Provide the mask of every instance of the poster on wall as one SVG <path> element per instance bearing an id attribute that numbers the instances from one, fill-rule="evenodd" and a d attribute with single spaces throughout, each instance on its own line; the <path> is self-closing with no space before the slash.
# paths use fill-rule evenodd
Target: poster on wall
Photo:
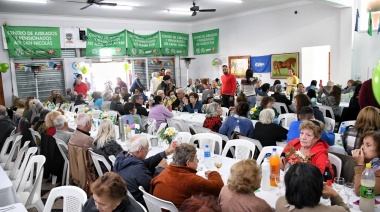
<path id="1" fill-rule="evenodd" d="M 253 73 L 270 73 L 271 71 L 271 55 L 266 55 L 262 56 L 252 56 L 250 60 L 251 65 L 251 69 L 255 72 Z"/>
<path id="2" fill-rule="evenodd" d="M 202 32 L 192 33 L 193 45 L 193 49 L 194 55 L 211 54 L 213 54 L 218 53 L 219 33 L 219 29 L 213 29 L 215 30 L 204 31 Z"/>
<path id="3" fill-rule="evenodd" d="M 96 32 L 90 29 L 87 29 L 87 36 L 88 38 L 86 44 L 86 56 L 122 56 L 126 55 L 126 30 L 124 30 L 118 33 L 110 34 L 104 34 Z"/>
<path id="4" fill-rule="evenodd" d="M 127 51 L 128 55 L 133 56 L 152 56 L 161 55 L 160 48 L 160 41 L 159 32 L 154 33 L 149 35 L 141 35 L 133 33 L 134 32 L 127 31 L 127 37 L 128 49 Z"/>
<path id="5" fill-rule="evenodd" d="M 8 48 L 9 58 L 57 58 L 61 57 L 60 34 L 60 27 L 44 27 L 10 26 L 4 26 L 4 30 Z"/>
<path id="6" fill-rule="evenodd" d="M 64 31 L 65 40 L 64 44 L 66 48 L 75 48 L 75 44 L 74 35 L 77 31 L 78 34 L 78 30 L 74 28 L 65 28 Z"/>
<path id="7" fill-rule="evenodd" d="M 293 69 L 295 71 L 295 75 L 299 78 L 300 75 L 299 70 L 299 53 L 297 52 L 295 53 L 274 54 L 272 54 L 271 59 L 271 65 L 272 63 L 271 72 L 271 78 L 274 79 L 286 79 L 289 75 L 288 73 L 289 69 Z"/>
<path id="8" fill-rule="evenodd" d="M 229 56 L 228 59 L 228 64 L 230 71 L 231 74 L 235 75 L 236 78 L 244 78 L 245 76 L 246 70 L 250 68 L 250 56 Z"/>
<path id="9" fill-rule="evenodd" d="M 188 52 L 189 34 L 170 32 L 160 31 L 161 44 L 162 48 L 162 55 L 168 56 L 169 55 L 173 55 L 188 56 Z"/>

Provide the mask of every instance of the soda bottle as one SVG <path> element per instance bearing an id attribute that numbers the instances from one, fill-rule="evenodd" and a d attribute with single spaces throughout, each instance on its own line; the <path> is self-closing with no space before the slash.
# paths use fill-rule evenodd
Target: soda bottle
<path id="1" fill-rule="evenodd" d="M 129 123 L 129 120 L 126 120 L 126 126 L 125 130 L 126 140 L 130 140 L 129 139 L 131 136 L 131 131 Z"/>
<path id="2" fill-rule="evenodd" d="M 277 187 L 276 179 L 277 177 L 277 181 L 278 180 L 280 172 L 280 158 L 277 153 L 276 150 L 276 148 L 273 148 L 272 154 L 269 159 L 271 175 L 270 176 L 270 185 L 273 186 Z"/>
<path id="3" fill-rule="evenodd" d="M 262 176 L 261 185 L 262 190 L 267 191 L 271 190 L 270 189 L 270 178 L 271 170 L 270 166 L 269 159 L 271 155 L 270 153 L 267 153 L 265 157 L 264 161 L 261 165 Z"/>
<path id="4" fill-rule="evenodd" d="M 211 153 L 209 147 L 210 146 L 206 144 L 205 146 L 204 153 L 204 164 L 207 169 L 211 168 Z"/>
<path id="5" fill-rule="evenodd" d="M 366 167 L 366 168 L 362 174 L 361 178 L 360 193 L 360 200 L 359 207 L 361 211 L 366 212 L 372 212 L 374 211 L 375 201 L 374 196 L 375 198 L 375 177 L 374 173 L 371 168 L 371 164 L 367 162 Z"/>
<path id="6" fill-rule="evenodd" d="M 326 185 L 330 186 L 331 188 L 332 184 L 332 173 L 330 171 L 330 162 L 327 160 L 326 162 L 325 169 L 323 174 L 324 182 L 326 182 Z"/>

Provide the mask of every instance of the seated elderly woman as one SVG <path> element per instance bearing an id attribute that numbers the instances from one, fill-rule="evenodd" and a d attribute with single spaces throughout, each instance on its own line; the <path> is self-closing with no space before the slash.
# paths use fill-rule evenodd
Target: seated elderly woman
<path id="1" fill-rule="evenodd" d="M 254 129 L 252 121 L 250 120 L 246 117 L 249 110 L 249 106 L 247 102 L 240 102 L 236 107 L 236 115 L 232 116 L 229 116 L 223 123 L 219 130 L 220 135 L 221 134 L 226 135 L 231 139 L 234 139 L 230 136 L 236 133 L 235 132 L 239 133 L 241 135 L 252 138 Z"/>
<path id="2" fill-rule="evenodd" d="M 365 163 L 370 163 L 371 167 L 375 174 L 376 179 L 375 188 L 375 195 L 380 195 L 380 159 L 379 161 L 380 155 L 380 132 L 369 131 L 363 134 L 363 138 L 361 142 L 361 148 L 354 150 L 353 151 L 352 155 L 357 164 L 354 169 L 355 171 L 354 180 L 356 196 L 357 194 L 359 197 L 360 189 L 360 184 L 361 176 L 365 168 Z"/>
<path id="3" fill-rule="evenodd" d="M 296 163 L 290 167 L 285 175 L 284 180 L 286 188 L 285 196 L 279 197 L 275 205 L 276 212 L 286 212 L 290 211 L 294 212 L 301 211 L 307 211 L 314 212 L 312 211 L 335 212 L 342 212 L 349 211 L 343 200 L 335 190 L 331 187 L 323 184 L 323 177 L 317 167 L 313 165 L 305 163 Z M 322 195 L 326 197 L 330 197 L 331 202 L 331 206 L 320 204 L 320 200 Z"/>
<path id="4" fill-rule="evenodd" d="M 54 121 L 61 113 L 57 111 L 52 111 L 48 113 L 45 118 L 45 122 L 38 128 L 38 132 L 41 134 L 43 132 L 45 132 L 47 135 L 54 136 L 56 132 L 56 128 L 54 126 Z"/>
<path id="5" fill-rule="evenodd" d="M 88 212 L 113 212 L 131 212 L 129 211 L 143 212 L 144 211 L 140 205 L 132 198 L 127 195 L 127 189 L 125 181 L 117 174 L 113 172 L 107 172 L 102 176 L 98 178 L 95 182 L 91 184 L 91 190 L 93 194 L 87 201 L 83 207 L 83 211 Z"/>
<path id="6" fill-rule="evenodd" d="M 202 104 L 199 100 L 199 97 L 197 93 L 193 92 L 192 91 L 189 95 L 189 101 L 187 98 L 183 98 L 184 103 L 183 104 L 184 108 L 185 106 L 187 110 L 189 113 L 194 113 L 196 109 L 200 114 L 202 108 Z"/>
<path id="7" fill-rule="evenodd" d="M 220 126 L 221 128 L 222 122 L 220 116 L 221 116 L 223 112 L 219 104 L 214 102 L 215 103 L 208 104 L 206 108 L 206 119 L 204 120 L 203 127 L 208 128 L 214 132 L 219 132 Z"/>
<path id="8" fill-rule="evenodd" d="M 93 151 L 98 154 L 104 156 L 110 165 L 113 163 L 109 160 L 109 156 L 113 155 L 116 157 L 119 153 L 123 151 L 122 147 L 116 142 L 116 139 L 114 126 L 113 122 L 109 119 L 103 119 L 99 127 L 98 133 L 95 139 L 94 140 Z M 102 164 L 101 163 L 101 168 L 103 172 L 103 173 L 108 172 L 107 168 Z"/>
<path id="9" fill-rule="evenodd" d="M 380 115 L 377 108 L 370 106 L 366 106 L 368 107 L 363 108 L 359 113 L 354 126 L 348 125 L 350 126 L 346 126 L 346 130 L 342 138 L 342 141 L 345 149 L 348 154 L 351 155 L 351 150 L 360 148 L 360 139 L 361 135 L 368 131 L 379 131 L 380 129 Z"/>
<path id="10" fill-rule="evenodd" d="M 141 119 L 139 115 L 135 115 L 136 111 L 135 105 L 131 102 L 128 102 L 124 104 L 124 115 L 121 117 L 122 121 L 123 124 L 139 124 L 142 128 Z M 127 122 L 128 120 L 128 123 Z"/>
<path id="11" fill-rule="evenodd" d="M 275 114 L 275 117 L 278 117 L 279 115 L 279 114 L 275 108 L 273 108 L 273 104 L 275 103 L 275 99 L 273 97 L 265 96 L 267 97 L 263 97 L 260 103 L 260 106 L 256 108 L 256 109 L 253 113 L 252 109 L 250 113 L 250 118 L 254 120 L 259 120 L 259 116 L 261 111 L 264 109 L 270 108 L 270 109 L 274 110 Z"/>
<path id="12" fill-rule="evenodd" d="M 231 167 L 231 173 L 228 180 L 227 185 L 223 187 L 220 193 L 219 198 L 219 203 L 221 207 L 222 211 L 252 211 L 271 212 L 272 209 L 268 203 L 264 200 L 258 197 L 254 193 L 254 191 L 260 188 L 261 178 L 262 178 L 259 165 L 258 167 L 255 160 L 243 160 L 236 163 Z"/>
<path id="13" fill-rule="evenodd" d="M 300 137 L 290 141 L 284 149 L 281 155 L 281 164 L 283 168 L 287 162 L 288 163 L 292 164 L 296 161 L 301 160 L 302 162 L 309 163 L 318 167 L 321 173 L 323 173 L 325 169 L 326 165 L 326 161 L 328 161 L 328 151 L 329 147 L 328 143 L 321 138 L 322 133 L 324 129 L 324 124 L 316 119 L 312 119 L 307 121 L 303 121 L 300 126 Z M 301 158 L 296 151 L 302 153 L 305 158 Z M 334 175 L 333 170 L 330 163 L 330 172 Z"/>
<path id="14" fill-rule="evenodd" d="M 203 193 L 218 196 L 223 185 L 222 179 L 220 175 L 217 171 L 205 171 L 206 178 L 197 175 L 197 167 L 199 161 L 197 157 L 196 148 L 192 145 L 185 143 L 183 143 L 175 147 L 173 158 L 173 162 L 160 174 L 151 181 L 150 186 L 150 193 L 159 198 L 164 200 L 171 201 L 177 208 L 181 207 L 182 203 L 193 195 L 197 195 Z"/>
<path id="15" fill-rule="evenodd" d="M 173 113 L 172 113 L 163 105 L 163 101 L 161 96 L 158 95 L 154 97 L 154 98 L 152 101 L 152 107 L 150 107 L 150 111 L 148 117 L 156 120 L 156 124 L 157 128 L 169 118 L 171 118 L 173 117 Z"/>
<path id="16" fill-rule="evenodd" d="M 276 141 L 281 141 L 287 138 L 287 136 L 288 130 L 282 127 L 281 125 L 273 123 L 274 119 L 274 114 L 275 116 L 274 110 L 270 109 L 265 109 L 260 112 L 259 118 L 259 122 L 256 123 L 255 128 L 253 134 L 253 138 L 257 140 L 259 140 L 263 147 L 266 146 L 276 146 Z M 271 133 L 274 132 L 276 133 Z"/>
<path id="17" fill-rule="evenodd" d="M 111 100 L 111 92 L 105 92 L 103 95 L 103 101 L 101 105 L 101 109 L 104 110 L 108 111 L 110 110 Z"/>

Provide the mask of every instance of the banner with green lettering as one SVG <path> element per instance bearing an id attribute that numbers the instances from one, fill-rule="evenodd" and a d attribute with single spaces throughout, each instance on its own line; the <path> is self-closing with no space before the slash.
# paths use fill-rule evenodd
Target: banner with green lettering
<path id="1" fill-rule="evenodd" d="M 110 34 L 104 34 L 96 32 L 90 29 L 87 29 L 87 36 L 88 38 L 86 44 L 86 56 L 122 56 L 126 55 L 126 30 L 124 30 L 118 33 Z"/>
<path id="2" fill-rule="evenodd" d="M 52 58 L 61 57 L 60 36 L 60 27 L 40 27 L 18 26 L 4 26 L 4 30 L 8 48 L 9 58 Z"/>
<path id="3" fill-rule="evenodd" d="M 194 55 L 209 54 L 213 54 L 218 53 L 219 33 L 219 29 L 213 29 L 215 30 L 204 31 L 202 32 L 192 33 L 193 43 L 193 47 Z"/>
<path id="4" fill-rule="evenodd" d="M 161 37 L 162 55 L 173 55 L 188 56 L 188 52 L 189 34 L 178 33 L 174 32 L 170 32 L 160 31 L 161 35 Z"/>
<path id="5" fill-rule="evenodd" d="M 127 53 L 131 56 L 157 56 L 161 55 L 160 48 L 160 43 L 159 32 L 154 33 L 149 35 L 141 35 L 133 33 L 134 32 L 127 31 L 127 40 L 128 46 L 127 44 L 128 49 Z"/>

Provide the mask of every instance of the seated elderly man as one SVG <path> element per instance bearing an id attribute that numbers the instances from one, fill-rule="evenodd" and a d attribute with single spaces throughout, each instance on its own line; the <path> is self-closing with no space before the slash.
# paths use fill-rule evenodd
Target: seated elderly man
<path id="1" fill-rule="evenodd" d="M 274 101 L 286 104 L 287 108 L 289 112 L 290 113 L 296 110 L 295 109 L 294 105 L 292 105 L 292 101 L 293 95 L 290 96 L 290 100 L 284 95 L 281 93 L 282 89 L 282 88 L 281 84 L 277 84 L 275 87 L 275 91 L 274 94 L 270 95 L 276 100 Z M 282 113 L 286 113 L 285 112 L 282 108 Z"/>
<path id="2" fill-rule="evenodd" d="M 147 139 L 144 135 L 138 134 L 139 135 L 132 136 L 130 140 L 127 144 L 128 152 L 125 151 L 120 153 L 117 157 L 114 166 L 113 171 L 119 174 L 126 182 L 127 188 L 136 200 L 145 206 L 145 202 L 143 198 L 143 193 L 137 188 L 141 186 L 147 191 L 149 190 L 149 186 L 152 179 L 155 174 L 156 170 L 156 165 L 162 168 L 166 168 L 167 164 L 165 159 L 167 155 L 171 155 L 174 150 L 172 146 L 171 146 L 166 150 L 157 154 L 146 159 L 146 157 L 149 151 L 149 144 Z"/>
<path id="3" fill-rule="evenodd" d="M 78 115 L 77 128 L 72 134 L 69 140 L 69 144 L 86 149 L 91 148 L 94 140 L 90 135 L 91 125 L 92 127 L 91 119 L 89 115 L 82 113 Z"/>
<path id="4" fill-rule="evenodd" d="M 72 133 L 68 131 L 68 123 L 65 117 L 66 116 L 60 115 L 53 121 L 54 123 L 54 127 L 56 128 L 56 132 L 54 136 L 56 138 L 60 139 L 66 143 L 67 144 L 72 134 Z"/>
<path id="5" fill-rule="evenodd" d="M 182 143 L 174 149 L 173 162 L 159 175 L 152 180 L 150 193 L 159 198 L 164 200 L 171 201 L 178 209 L 184 201 L 194 195 L 197 195 L 203 193 L 213 195 L 217 198 L 224 184 L 220 175 L 217 171 L 211 171 L 209 170 L 205 172 L 206 179 L 196 174 L 199 160 L 197 159 L 196 148 L 192 145 L 186 143 Z"/>
<path id="6" fill-rule="evenodd" d="M 158 90 L 157 92 L 157 96 L 161 96 L 164 101 L 165 98 L 165 94 L 163 90 Z"/>
<path id="7" fill-rule="evenodd" d="M 51 96 L 47 98 L 45 102 L 49 102 L 48 101 L 53 103 L 56 104 L 60 104 L 66 102 L 66 100 L 64 96 L 60 94 L 55 90 L 52 90 L 51 92 Z"/>

